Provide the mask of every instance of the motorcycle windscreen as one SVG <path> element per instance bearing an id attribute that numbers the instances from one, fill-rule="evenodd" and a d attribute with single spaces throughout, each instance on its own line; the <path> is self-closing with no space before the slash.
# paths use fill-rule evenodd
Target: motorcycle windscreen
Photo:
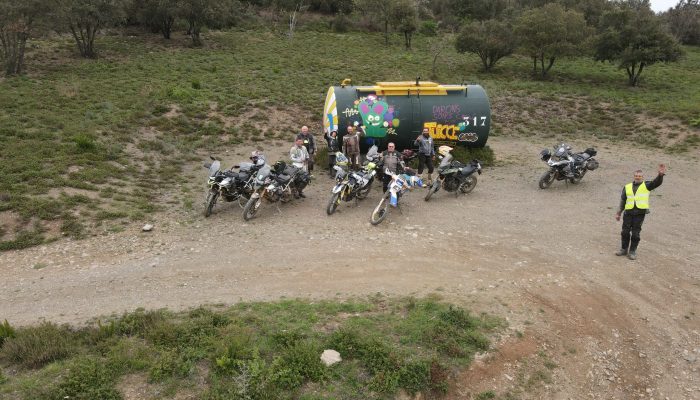
<path id="1" fill-rule="evenodd" d="M 220 165 L 221 165 L 219 160 L 215 160 L 211 165 L 209 168 L 209 176 L 214 176 L 220 169 Z"/>

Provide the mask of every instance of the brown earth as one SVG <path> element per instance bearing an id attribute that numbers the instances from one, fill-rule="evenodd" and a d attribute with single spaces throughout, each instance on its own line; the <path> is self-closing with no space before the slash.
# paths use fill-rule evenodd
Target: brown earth
<path id="1" fill-rule="evenodd" d="M 490 144 L 499 158 L 498 166 L 486 169 L 473 193 L 458 197 L 441 192 L 425 204 L 422 189 L 404 197 L 403 215 L 393 211 L 382 225 L 373 228 L 367 220 L 378 198 L 378 189 L 357 206 L 344 202 L 334 216 L 326 216 L 325 208 L 331 181 L 319 172 L 306 192 L 309 198 L 276 207 L 267 203 L 253 221 L 244 224 L 237 203 L 219 204 L 210 219 L 176 210 L 158 214 L 153 233 L 141 232 L 141 224 L 135 224 L 126 231 L 79 241 L 66 240 L 30 249 L 0 254 L 0 316 L 17 326 L 44 320 L 81 324 L 95 317 L 146 307 L 179 310 L 198 305 L 287 298 L 344 298 L 371 294 L 408 295 L 440 294 L 445 300 L 505 318 L 510 326 L 494 340 L 494 351 L 479 356 L 468 370 L 459 373 L 446 398 L 471 399 L 488 390 L 505 398 L 538 399 L 700 399 L 700 249 L 698 242 L 700 215 L 693 204 L 700 196 L 697 178 L 700 172 L 698 161 L 605 143 L 598 149 L 601 168 L 588 174 L 578 186 L 555 182 L 547 191 L 536 188 L 545 166 L 538 158 L 539 149 L 554 144 L 538 139 L 491 138 Z M 639 166 L 651 180 L 660 161 L 669 165 L 667 179 L 651 196 L 652 213 L 646 219 L 636 262 L 612 255 L 619 245 L 620 223 L 613 220 L 622 187 Z M 223 165 L 233 164 L 254 146 L 244 146 L 231 152 Z M 283 156 L 287 149 L 280 146 L 266 150 L 272 161 Z M 200 171 L 203 185 L 205 172 L 194 162 L 190 170 Z M 573 143 L 575 149 L 583 149 L 592 143 Z"/>

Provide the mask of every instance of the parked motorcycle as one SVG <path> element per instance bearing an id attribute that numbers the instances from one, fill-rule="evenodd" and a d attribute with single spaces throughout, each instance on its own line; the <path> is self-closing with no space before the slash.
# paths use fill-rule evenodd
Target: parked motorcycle
<path id="1" fill-rule="evenodd" d="M 400 210 L 399 200 L 406 191 L 416 187 L 422 187 L 423 183 L 421 178 L 410 174 L 413 172 L 409 170 L 410 173 L 394 174 L 387 169 L 383 172 L 392 177 L 388 190 L 384 193 L 378 204 L 373 211 L 370 217 L 370 221 L 372 225 L 377 225 L 385 219 L 389 212 L 391 206 Z"/>
<path id="2" fill-rule="evenodd" d="M 482 174 L 482 168 L 479 160 L 474 159 L 466 165 L 454 159 L 450 152 L 452 148 L 448 146 L 441 146 L 439 149 L 440 157 L 442 158 L 440 166 L 438 168 L 438 176 L 429 188 L 424 200 L 429 201 L 433 194 L 442 189 L 448 192 L 452 192 L 456 195 L 469 193 L 473 190 L 477 183 L 477 175 Z"/>
<path id="3" fill-rule="evenodd" d="M 360 200 L 366 198 L 371 189 L 377 173 L 375 161 L 377 158 L 377 150 L 376 146 L 372 146 L 366 157 L 367 159 L 363 164 L 362 168 L 358 171 L 346 170 L 347 162 L 347 157 L 341 152 L 336 153 L 336 165 L 333 167 L 336 172 L 336 184 L 332 189 L 330 198 L 326 209 L 328 216 L 334 213 L 341 201 L 345 201 Z"/>
<path id="4" fill-rule="evenodd" d="M 593 170 L 597 169 L 599 165 L 598 161 L 593 158 L 598 152 L 592 147 L 587 148 L 584 152 L 574 153 L 571 152 L 571 146 L 561 142 L 561 144 L 554 146 L 554 154 L 549 149 L 545 149 L 540 152 L 541 160 L 548 163 L 549 169 L 539 180 L 539 188 L 546 189 L 556 180 L 566 180 L 573 184 L 579 183 L 588 170 Z"/>
<path id="5" fill-rule="evenodd" d="M 271 203 L 275 203 L 279 202 L 286 203 L 297 197 L 306 186 L 310 179 L 309 174 L 302 169 L 287 164 L 283 161 L 279 161 L 272 166 L 266 165 L 260 169 L 254 179 L 254 190 L 244 208 L 243 213 L 243 220 L 248 221 L 254 217 L 258 211 L 262 203 L 263 199 Z"/>
<path id="6" fill-rule="evenodd" d="M 255 174 L 265 163 L 265 156 L 258 152 L 253 152 L 250 158 L 252 162 L 243 162 L 238 165 L 234 165 L 231 169 L 222 171 L 220 170 L 221 162 L 212 157 L 212 163 L 205 163 L 204 167 L 209 169 L 208 180 L 207 184 L 208 188 L 207 196 L 205 202 L 205 217 L 209 217 L 211 214 L 215 205 L 219 198 L 223 198 L 226 202 L 239 201 L 239 206 L 243 207 L 241 200 L 248 200 L 253 191 L 253 178 Z M 235 173 L 233 169 L 240 169 Z"/>

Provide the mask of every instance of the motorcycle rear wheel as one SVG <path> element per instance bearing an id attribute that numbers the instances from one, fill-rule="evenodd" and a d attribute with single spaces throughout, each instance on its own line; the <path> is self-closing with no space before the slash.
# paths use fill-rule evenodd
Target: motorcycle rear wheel
<path id="1" fill-rule="evenodd" d="M 327 211 L 327 215 L 332 215 L 336 210 L 341 201 L 340 197 L 340 193 L 339 192 L 337 193 L 333 193 L 328 203 L 326 211 Z"/>
<path id="2" fill-rule="evenodd" d="M 555 174 L 556 173 L 549 171 L 542 175 L 542 176 L 540 180 L 539 181 L 539 188 L 541 189 L 545 189 L 549 187 L 555 179 Z"/>
<path id="3" fill-rule="evenodd" d="M 208 192 L 207 197 L 205 203 L 205 211 L 204 213 L 205 217 L 209 217 L 212 213 L 214 207 L 218 199 L 219 193 L 216 191 L 212 191 Z"/>
<path id="4" fill-rule="evenodd" d="M 472 175 L 471 175 L 466 178 L 465 182 L 460 185 L 460 191 L 464 194 L 470 193 L 475 187 L 478 181 L 476 176 Z"/>
<path id="5" fill-rule="evenodd" d="M 254 217 L 258 210 L 262 202 L 261 198 L 250 198 L 246 204 L 243 213 L 243 217 L 245 221 L 249 221 Z"/>
<path id="6" fill-rule="evenodd" d="M 389 198 L 390 196 L 388 190 L 384 195 L 375 209 L 371 215 L 370 219 L 370 223 L 375 226 L 381 223 L 385 219 L 389 212 Z"/>

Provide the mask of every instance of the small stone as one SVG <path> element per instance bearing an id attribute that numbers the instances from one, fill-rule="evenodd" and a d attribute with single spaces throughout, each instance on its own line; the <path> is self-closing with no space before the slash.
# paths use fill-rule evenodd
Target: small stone
<path id="1" fill-rule="evenodd" d="M 341 361 L 342 361 L 342 359 L 340 355 L 337 351 L 331 349 L 328 349 L 324 350 L 320 358 L 323 363 L 327 366 L 330 366 Z"/>
<path id="2" fill-rule="evenodd" d="M 142 227 L 142 231 L 147 232 L 149 232 L 153 230 L 154 226 L 151 224 L 147 224 Z"/>

